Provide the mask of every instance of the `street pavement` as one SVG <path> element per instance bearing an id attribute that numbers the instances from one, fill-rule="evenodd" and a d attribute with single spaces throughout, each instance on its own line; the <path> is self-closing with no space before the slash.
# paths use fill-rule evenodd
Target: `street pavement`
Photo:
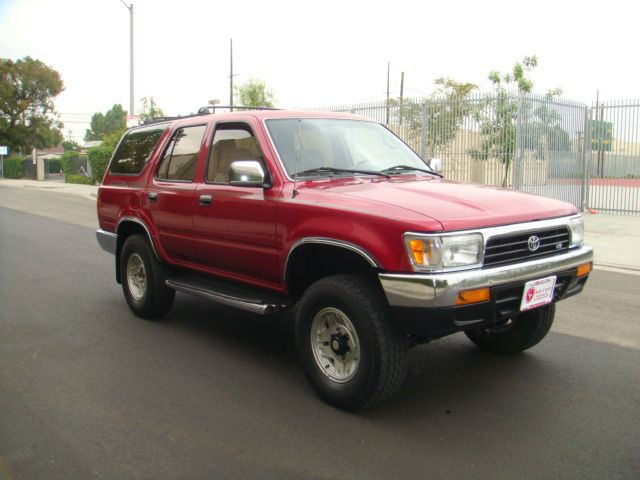
<path id="1" fill-rule="evenodd" d="M 333 409 L 318 399 L 305 381 L 294 350 L 289 317 L 262 318 L 178 293 L 175 306 L 163 322 L 146 322 L 131 315 L 114 276 L 113 257 L 100 250 L 95 240 L 95 201 L 82 194 L 66 195 L 46 189 L 1 187 L 0 196 L 0 479 L 150 478 L 365 479 L 640 479 L 640 337 L 638 275 L 602 270 L 594 271 L 583 294 L 559 303 L 555 324 L 545 341 L 522 355 L 506 357 L 479 352 L 463 335 L 454 335 L 411 350 L 408 380 L 397 396 L 385 405 L 356 415 Z"/>

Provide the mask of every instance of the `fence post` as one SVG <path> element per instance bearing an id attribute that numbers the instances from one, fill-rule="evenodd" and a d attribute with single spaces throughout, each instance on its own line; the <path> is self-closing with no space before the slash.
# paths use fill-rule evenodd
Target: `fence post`
<path id="1" fill-rule="evenodd" d="M 422 159 L 426 161 L 428 160 L 427 155 L 427 113 L 427 109 L 426 102 L 423 102 L 421 108 L 421 153 Z"/>
<path id="2" fill-rule="evenodd" d="M 523 113 L 523 94 L 520 92 L 518 101 L 516 125 L 515 152 L 512 169 L 513 181 L 512 188 L 519 190 L 522 188 L 523 151 L 522 131 L 523 127 L 522 117 Z"/>
<path id="3" fill-rule="evenodd" d="M 582 152 L 582 175 L 581 198 L 581 211 L 584 211 L 589 208 L 589 178 L 590 174 L 589 169 L 590 152 L 587 156 L 587 151 L 591 152 L 591 140 L 592 136 L 591 129 L 591 122 L 592 108 L 588 107 L 585 107 L 585 119 Z"/>

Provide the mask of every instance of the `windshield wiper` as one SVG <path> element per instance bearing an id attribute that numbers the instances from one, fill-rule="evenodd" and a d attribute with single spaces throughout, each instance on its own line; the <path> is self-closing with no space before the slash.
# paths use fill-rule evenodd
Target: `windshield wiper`
<path id="1" fill-rule="evenodd" d="M 390 176 L 386 173 L 378 171 L 366 170 L 348 169 L 329 167 L 325 166 L 321 167 L 310 169 L 299 172 L 296 173 L 296 177 L 314 174 L 333 173 L 355 173 L 371 175 L 382 176 L 386 178 L 390 178 Z"/>
<path id="2" fill-rule="evenodd" d="M 426 173 L 437 176 L 443 179 L 443 175 L 437 172 L 430 170 L 414 167 L 406 165 L 395 165 L 397 166 L 390 167 L 381 171 L 381 172 L 386 173 L 398 172 L 405 171 L 418 171 Z"/>

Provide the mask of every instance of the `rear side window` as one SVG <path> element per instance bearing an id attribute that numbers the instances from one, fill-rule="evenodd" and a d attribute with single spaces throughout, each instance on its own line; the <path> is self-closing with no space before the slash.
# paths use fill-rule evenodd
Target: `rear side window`
<path id="1" fill-rule="evenodd" d="M 200 126 L 187 127 L 181 128 L 175 132 L 167 148 L 158 168 L 156 178 L 163 180 L 184 181 L 193 181 L 195 177 L 195 173 L 202 142 L 206 129 L 206 125 L 198 125 Z"/>
<path id="2" fill-rule="evenodd" d="M 147 128 L 134 131 L 128 134 L 120 144 L 113 158 L 110 168 L 110 172 L 116 174 L 137 174 L 141 172 L 166 128 L 157 126 L 152 128 Z"/>

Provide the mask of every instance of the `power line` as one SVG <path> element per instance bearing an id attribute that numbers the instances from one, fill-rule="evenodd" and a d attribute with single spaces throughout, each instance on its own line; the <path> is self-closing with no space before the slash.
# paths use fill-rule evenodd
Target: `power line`
<path id="1" fill-rule="evenodd" d="M 430 95 L 430 93 L 428 93 L 417 90 L 407 87 L 405 87 L 405 89 L 413 92 L 418 93 L 422 95 Z"/>

